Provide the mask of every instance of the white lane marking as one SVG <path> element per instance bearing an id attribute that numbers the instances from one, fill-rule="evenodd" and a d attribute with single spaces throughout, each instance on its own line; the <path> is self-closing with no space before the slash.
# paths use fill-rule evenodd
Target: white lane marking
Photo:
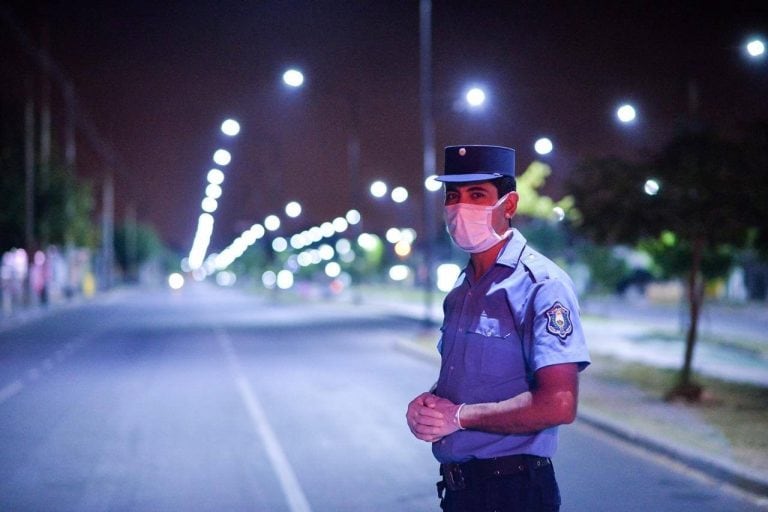
<path id="1" fill-rule="evenodd" d="M 311 508 L 294 472 L 249 382 L 245 376 L 230 339 L 223 330 L 217 329 L 215 333 L 217 339 L 229 362 L 231 371 L 236 382 L 242 399 L 257 432 L 264 443 L 267 454 L 280 483 L 289 506 L 291 512 L 311 512 Z"/>
<path id="2" fill-rule="evenodd" d="M 97 330 L 85 336 L 79 336 L 71 341 L 64 343 L 63 347 L 55 351 L 52 356 L 42 360 L 40 367 L 33 367 L 27 370 L 25 380 L 29 384 L 41 378 L 45 372 L 49 372 L 53 370 L 57 362 L 62 362 L 70 355 L 89 343 L 91 340 L 96 338 L 103 331 Z M 0 389 L 0 404 L 19 393 L 24 387 L 24 382 L 18 379 Z"/>
<path id="3" fill-rule="evenodd" d="M 4 402 L 15 395 L 23 389 L 23 385 L 20 380 L 16 380 L 0 389 L 0 405 Z"/>

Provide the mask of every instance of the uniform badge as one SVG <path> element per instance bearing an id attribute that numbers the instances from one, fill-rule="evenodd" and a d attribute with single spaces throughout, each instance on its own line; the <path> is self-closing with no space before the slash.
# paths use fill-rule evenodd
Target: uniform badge
<path id="1" fill-rule="evenodd" d="M 551 308 L 546 311 L 547 320 L 547 324 L 546 328 L 548 332 L 559 337 L 561 340 L 565 340 L 573 331 L 573 325 L 570 316 L 570 310 L 568 309 L 558 302 L 555 302 Z"/>

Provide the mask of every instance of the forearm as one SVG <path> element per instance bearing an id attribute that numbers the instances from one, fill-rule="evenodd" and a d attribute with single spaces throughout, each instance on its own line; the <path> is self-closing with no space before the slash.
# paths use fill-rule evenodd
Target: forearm
<path id="1" fill-rule="evenodd" d="M 459 420 L 462 428 L 490 432 L 509 434 L 522 434 L 540 431 L 558 425 L 570 423 L 575 419 L 577 398 L 574 392 L 569 391 L 547 392 L 526 392 L 504 401 L 491 403 L 467 404 L 461 409 Z"/>

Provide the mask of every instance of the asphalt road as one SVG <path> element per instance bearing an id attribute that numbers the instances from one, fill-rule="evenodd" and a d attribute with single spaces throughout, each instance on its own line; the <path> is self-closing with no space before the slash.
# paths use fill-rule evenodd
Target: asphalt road
<path id="1" fill-rule="evenodd" d="M 174 293 L 165 290 L 112 292 L 105 300 L 52 312 L 22 325 L 0 328 L 0 511 L 418 511 L 439 509 L 434 490 L 437 470 L 427 445 L 412 438 L 403 420 L 407 401 L 433 383 L 437 367 L 395 348 L 397 339 L 419 331 L 420 323 L 372 307 L 332 304 L 307 304 L 279 298 L 270 300 L 202 285 Z M 562 430 L 560 455 L 555 459 L 566 511 L 747 511 L 763 509 L 711 481 L 700 480 L 675 467 L 611 439 L 579 423 Z"/>

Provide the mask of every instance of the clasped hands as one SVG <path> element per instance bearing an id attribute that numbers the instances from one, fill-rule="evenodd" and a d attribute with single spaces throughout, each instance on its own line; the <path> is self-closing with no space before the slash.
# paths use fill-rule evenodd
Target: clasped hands
<path id="1" fill-rule="evenodd" d="M 455 404 L 449 400 L 437 396 L 431 393 L 425 392 L 418 396 L 409 403 L 406 415 L 408 426 L 415 437 L 423 441 L 433 443 L 461 428 L 456 414 L 461 404 Z"/>

